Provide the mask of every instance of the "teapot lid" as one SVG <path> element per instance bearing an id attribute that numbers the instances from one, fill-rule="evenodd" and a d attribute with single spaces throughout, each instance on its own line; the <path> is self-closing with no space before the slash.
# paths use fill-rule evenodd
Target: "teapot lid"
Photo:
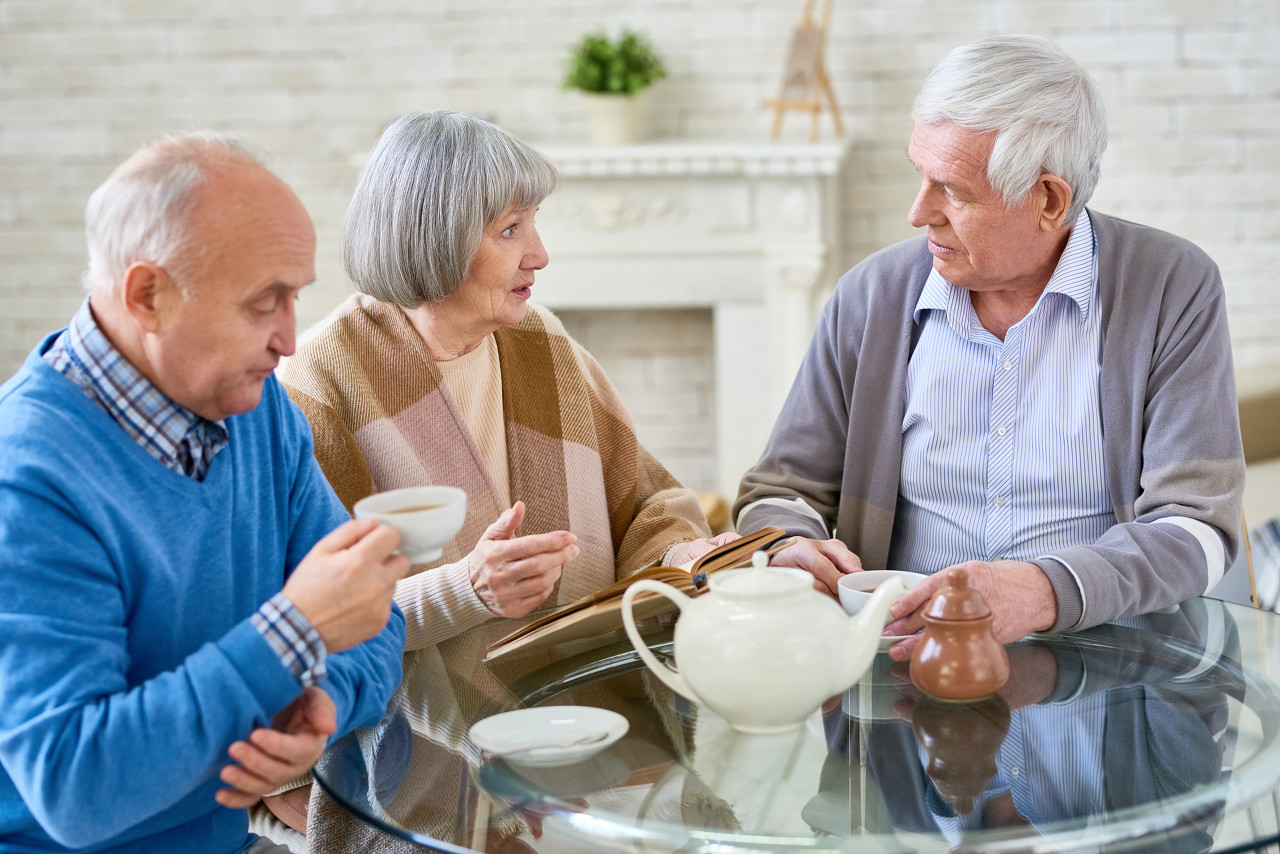
<path id="1" fill-rule="evenodd" d="M 977 590 L 968 585 L 968 571 L 959 567 L 948 570 L 947 585 L 941 588 L 934 596 L 926 608 L 925 615 L 938 620 L 957 621 L 979 619 L 991 615 L 990 608 Z"/>

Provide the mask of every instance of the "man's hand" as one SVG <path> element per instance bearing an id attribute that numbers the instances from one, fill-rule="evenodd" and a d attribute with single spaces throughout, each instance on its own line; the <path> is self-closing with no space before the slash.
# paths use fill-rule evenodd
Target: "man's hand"
<path id="1" fill-rule="evenodd" d="M 1057 620 L 1057 604 L 1052 586 L 1044 572 L 1035 563 L 1004 561 L 993 563 L 971 561 L 948 568 L 917 583 L 891 606 L 889 614 L 892 621 L 885 626 L 885 633 L 891 635 L 912 635 L 890 648 L 892 659 L 903 661 L 910 657 L 921 637 L 914 634 L 924 627 L 922 609 L 939 589 L 946 585 L 948 569 L 967 569 L 969 585 L 982 595 L 994 617 L 992 628 L 998 642 L 1007 644 L 1020 639 L 1032 632 L 1050 630 Z"/>
<path id="2" fill-rule="evenodd" d="M 512 536 L 525 517 L 525 504 L 518 500 L 513 507 L 505 511 L 487 529 L 468 557 L 468 569 L 473 589 L 482 602 L 492 613 L 509 618 L 522 617 L 547 600 L 560 576 L 564 564 L 577 557 L 580 551 L 575 544 L 576 537 L 566 530 L 518 537 Z"/>
<path id="3" fill-rule="evenodd" d="M 234 742 L 227 751 L 234 764 L 223 766 L 219 778 L 230 787 L 215 792 L 215 798 L 222 806 L 233 809 L 247 808 L 278 787 L 310 770 L 321 754 L 328 738 L 336 729 L 336 706 L 326 692 L 315 686 L 309 686 L 298 698 L 275 717 L 271 728 L 260 728 L 253 731 L 247 740 Z"/>
<path id="4" fill-rule="evenodd" d="M 838 599 L 838 583 L 840 576 L 863 569 L 860 560 L 842 541 L 835 539 L 820 541 L 804 538 L 796 538 L 794 543 L 776 554 L 769 563 L 774 566 L 789 566 L 804 569 L 815 577 L 815 589 Z"/>
<path id="5" fill-rule="evenodd" d="M 673 552 L 669 563 L 675 567 L 682 567 L 700 558 L 714 549 L 740 538 L 741 534 L 726 532 L 711 538 L 702 538 L 682 544 Z"/>
<path id="6" fill-rule="evenodd" d="M 393 553 L 400 541 L 399 532 L 372 519 L 347 521 L 318 542 L 297 567 L 284 586 L 283 593 L 319 633 L 329 653 L 339 652 L 374 637 L 385 627 L 390 616 L 395 584 L 409 572 L 409 559 Z"/>

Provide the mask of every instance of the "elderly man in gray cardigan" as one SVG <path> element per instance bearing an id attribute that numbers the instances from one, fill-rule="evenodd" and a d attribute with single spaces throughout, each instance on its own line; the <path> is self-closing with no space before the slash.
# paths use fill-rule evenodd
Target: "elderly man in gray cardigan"
<path id="1" fill-rule="evenodd" d="M 994 611 L 996 637 L 1007 643 L 1035 631 L 1069 631 L 1163 608 L 1214 588 L 1238 550 L 1243 462 L 1222 282 L 1216 265 L 1197 247 L 1175 236 L 1086 209 L 1106 143 L 1106 118 L 1097 85 L 1074 59 L 1040 37 L 1007 35 L 956 49 L 930 74 L 916 100 L 908 154 L 922 180 L 908 220 L 927 234 L 872 255 L 840 279 L 760 462 L 744 476 L 734 512 L 740 532 L 773 524 L 803 538 L 774 560 L 811 571 L 817 587 L 835 592 L 839 575 L 865 568 L 895 568 L 927 573 L 962 565 Z M 894 604 L 886 634 L 912 634 L 924 625 L 919 612 L 945 580 L 935 574 Z M 907 659 L 918 640 L 915 636 L 893 646 L 892 657 Z"/>

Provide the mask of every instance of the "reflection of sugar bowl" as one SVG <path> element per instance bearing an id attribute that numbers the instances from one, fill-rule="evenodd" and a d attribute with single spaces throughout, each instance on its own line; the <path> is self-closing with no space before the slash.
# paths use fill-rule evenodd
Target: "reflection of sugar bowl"
<path id="1" fill-rule="evenodd" d="M 911 681 L 927 695 L 943 700 L 966 701 L 980 699 L 991 695 L 1007 682 L 1009 675 L 1009 661 L 1003 646 L 996 640 L 992 628 L 993 614 L 979 592 L 968 585 L 967 570 L 957 568 L 948 570 L 947 584 L 936 593 L 924 609 L 925 630 L 910 660 Z"/>
<path id="2" fill-rule="evenodd" d="M 911 720 L 918 743 L 924 748 L 928 758 L 927 773 L 940 794 L 950 802 L 956 814 L 965 815 L 972 811 L 974 800 L 982 793 L 997 770 L 996 754 L 1006 735 L 1010 724 L 1010 711 L 1003 698 L 997 695 L 979 702 L 965 703 L 943 702 L 924 696 L 912 706 Z"/>

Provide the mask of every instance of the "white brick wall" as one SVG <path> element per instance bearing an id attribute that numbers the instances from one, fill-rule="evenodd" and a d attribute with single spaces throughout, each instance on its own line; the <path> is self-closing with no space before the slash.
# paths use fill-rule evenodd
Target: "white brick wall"
<path id="1" fill-rule="evenodd" d="M 402 111 L 445 106 L 490 116 L 532 142 L 583 138 L 583 106 L 558 86 L 567 46 L 586 30 L 628 24 L 646 31 L 666 57 L 671 76 L 652 92 L 646 109 L 654 134 L 764 138 L 772 119 L 759 102 L 775 93 L 790 33 L 803 4 L 798 0 L 540 0 L 523 4 L 483 0 L 221 0 L 0 0 L 0 377 L 11 373 L 41 334 L 62 324 L 80 299 L 78 279 L 83 260 L 80 215 L 88 193 L 137 145 L 160 132 L 206 126 L 238 133 L 274 151 L 274 167 L 297 189 L 317 222 L 320 283 L 303 299 L 303 322 L 321 317 L 348 290 L 336 260 L 337 225 L 365 154 L 383 123 Z M 1272 283 L 1280 246 L 1280 2 L 1273 0 L 1079 0 L 1075 2 L 847 0 L 834 4 L 828 61 L 847 125 L 856 142 L 844 224 L 845 241 L 855 259 L 912 233 L 904 218 L 916 181 L 904 156 L 910 100 L 923 74 L 954 45 L 997 32 L 1032 31 L 1052 37 L 1087 61 L 1107 93 L 1113 137 L 1095 207 L 1169 229 L 1200 243 L 1218 260 L 1226 279 L 1238 362 L 1280 361 L 1280 291 Z M 673 446 L 656 450 L 667 459 L 698 454 L 670 430 Z M 793 115 L 786 134 L 802 139 L 808 122 Z M 629 333 L 625 324 L 602 336 L 601 347 Z M 693 481 L 711 477 L 694 461 L 684 471 Z"/>

